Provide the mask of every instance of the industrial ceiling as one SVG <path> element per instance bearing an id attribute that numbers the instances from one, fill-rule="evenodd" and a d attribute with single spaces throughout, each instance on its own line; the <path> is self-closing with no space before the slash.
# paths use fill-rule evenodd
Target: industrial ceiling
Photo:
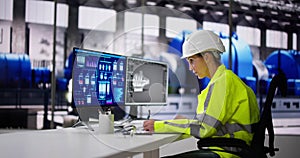
<path id="1" fill-rule="evenodd" d="M 262 29 L 269 29 L 290 32 L 294 32 L 300 29 L 300 2 L 296 0 L 225 0 L 57 0 L 58 3 L 65 3 L 71 6 L 89 6 L 109 9 L 113 9 L 117 11 L 121 11 L 132 8 L 144 6 L 155 6 L 166 7 L 178 10 L 189 15 L 199 22 L 208 21 L 222 23 L 228 23 L 229 15 L 231 15 L 233 26 L 240 25 L 245 26 L 256 27 Z M 232 12 L 229 14 L 230 8 Z"/>

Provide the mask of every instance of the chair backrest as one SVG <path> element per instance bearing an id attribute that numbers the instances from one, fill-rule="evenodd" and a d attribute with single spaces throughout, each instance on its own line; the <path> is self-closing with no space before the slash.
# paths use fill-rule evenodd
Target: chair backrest
<path id="1" fill-rule="evenodd" d="M 279 72 L 279 74 L 275 75 L 272 79 L 269 88 L 265 102 L 263 107 L 262 108 L 261 117 L 259 122 L 258 125 L 255 130 L 253 139 L 251 144 L 251 148 L 253 149 L 255 154 L 257 154 L 256 157 L 265 157 L 268 152 L 270 156 L 274 156 L 276 151 L 280 150 L 276 148 L 274 148 L 274 132 L 272 118 L 271 108 L 276 91 L 277 86 L 282 96 L 286 96 L 287 92 L 287 80 L 283 72 Z M 268 147 L 264 147 L 266 129 L 267 129 L 269 137 Z"/>

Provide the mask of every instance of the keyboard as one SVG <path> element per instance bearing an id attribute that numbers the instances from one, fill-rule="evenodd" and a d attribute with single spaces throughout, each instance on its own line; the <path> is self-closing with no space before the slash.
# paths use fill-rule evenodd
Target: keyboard
<path id="1" fill-rule="evenodd" d="M 123 120 L 119 121 L 116 121 L 114 122 L 115 132 L 120 132 L 120 131 L 126 134 L 130 134 L 130 131 L 134 129 L 135 129 L 134 132 L 135 130 L 134 134 L 139 135 L 148 135 L 152 134 L 152 132 L 146 131 L 143 129 L 143 122 L 146 120 Z"/>

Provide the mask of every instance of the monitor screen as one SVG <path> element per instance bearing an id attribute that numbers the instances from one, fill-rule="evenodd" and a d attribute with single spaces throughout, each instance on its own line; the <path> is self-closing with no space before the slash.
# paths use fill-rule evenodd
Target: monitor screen
<path id="1" fill-rule="evenodd" d="M 126 87 L 125 94 L 125 105 L 167 105 L 168 81 L 168 66 L 166 63 L 155 61 L 128 57 L 127 59 L 126 84 L 125 89 Z"/>
<path id="2" fill-rule="evenodd" d="M 99 52 L 95 51 L 77 48 L 74 48 L 75 59 L 73 69 L 73 95 L 74 103 L 76 107 L 101 106 L 109 106 L 124 105 L 125 101 L 125 90 L 126 68 L 126 57 L 124 56 L 103 52 Z"/>

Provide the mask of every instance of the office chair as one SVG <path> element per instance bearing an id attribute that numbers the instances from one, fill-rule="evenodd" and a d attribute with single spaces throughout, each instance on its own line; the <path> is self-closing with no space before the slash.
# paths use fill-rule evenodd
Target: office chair
<path id="1" fill-rule="evenodd" d="M 203 147 L 237 147 L 241 149 L 239 152 L 235 152 L 224 150 L 217 150 L 220 151 L 230 153 L 241 157 L 242 158 L 267 158 L 268 153 L 272 158 L 275 154 L 275 151 L 279 151 L 279 149 L 274 147 L 274 131 L 273 127 L 271 111 L 271 107 L 276 90 L 277 86 L 282 96 L 286 96 L 287 92 L 287 81 L 285 76 L 283 72 L 280 72 L 272 78 L 267 95 L 264 106 L 262 108 L 260 120 L 254 128 L 254 134 L 253 139 L 250 146 L 246 144 L 246 142 L 240 139 L 230 138 L 204 138 L 198 141 L 198 148 L 201 150 L 209 150 L 214 151 L 214 149 L 208 149 Z M 265 138 L 265 132 L 266 128 L 268 131 L 269 139 L 268 146 L 264 146 Z"/>

